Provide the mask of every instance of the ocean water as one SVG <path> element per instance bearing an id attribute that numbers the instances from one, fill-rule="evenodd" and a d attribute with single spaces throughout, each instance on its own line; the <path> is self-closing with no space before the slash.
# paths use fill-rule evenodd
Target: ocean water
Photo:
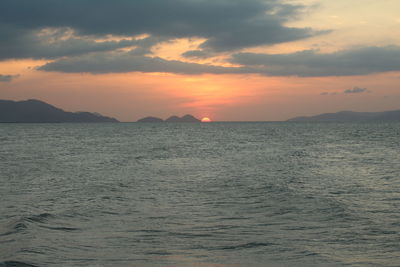
<path id="1" fill-rule="evenodd" d="M 0 124 L 0 266 L 130 266 L 400 266 L 400 123 L 227 123 L 193 124 L 154 124 L 122 123 L 115 124 Z"/>

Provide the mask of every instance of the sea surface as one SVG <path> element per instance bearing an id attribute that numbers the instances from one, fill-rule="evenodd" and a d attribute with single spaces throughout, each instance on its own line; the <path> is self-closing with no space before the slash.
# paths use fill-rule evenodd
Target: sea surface
<path id="1" fill-rule="evenodd" d="M 123 266 L 339 266 L 400 266 L 400 123 L 201 123 L 187 124 L 105 123 L 101 124 L 0 124 L 0 266 Z"/>

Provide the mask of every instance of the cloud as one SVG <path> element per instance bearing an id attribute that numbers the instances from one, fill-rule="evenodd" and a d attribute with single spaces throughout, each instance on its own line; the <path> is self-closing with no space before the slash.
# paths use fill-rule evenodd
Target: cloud
<path id="1" fill-rule="evenodd" d="M 369 47 L 346 50 L 328 54 L 321 54 L 311 50 L 288 54 L 272 54 L 238 53 L 233 55 L 229 61 L 242 66 L 238 67 L 227 67 L 190 63 L 174 60 L 168 60 L 157 57 L 146 55 L 152 43 L 158 42 L 158 39 L 150 40 L 144 39 L 142 44 L 129 52 L 101 52 L 88 54 L 77 57 L 69 57 L 58 59 L 39 68 L 44 71 L 75 72 L 101 73 L 122 72 L 163 72 L 192 74 L 207 73 L 221 74 L 225 73 L 248 74 L 258 74 L 268 76 L 298 76 L 302 77 L 323 76 L 339 76 L 366 75 L 372 73 L 395 71 L 400 71 L 400 46 Z M 199 57 L 208 56 L 201 51 L 195 50 L 185 56 Z"/>
<path id="2" fill-rule="evenodd" d="M 340 51 L 328 54 L 320 54 L 315 51 L 311 50 L 288 54 L 271 54 L 239 53 L 235 54 L 230 58 L 229 62 L 242 65 L 238 67 L 227 67 L 190 63 L 174 60 L 168 60 L 157 57 L 152 57 L 143 53 L 149 50 L 144 43 L 143 48 L 139 47 L 128 52 L 103 52 L 87 54 L 77 57 L 69 57 L 58 59 L 39 68 L 44 71 L 75 72 L 101 73 L 122 72 L 163 72 L 192 74 L 207 73 L 221 74 L 225 73 L 248 74 L 258 74 L 268 76 L 297 76 L 304 77 L 365 75 L 373 73 L 393 71 L 400 71 L 400 46 L 372 47 L 366 47 Z M 207 56 L 200 51 L 195 50 L 185 56 Z"/>
<path id="3" fill-rule="evenodd" d="M 369 92 L 367 88 L 354 87 L 353 89 L 348 89 L 343 92 L 346 94 L 357 94 L 362 93 Z"/>
<path id="4" fill-rule="evenodd" d="M 193 74 L 212 73 L 216 74 L 233 73 L 242 73 L 244 69 L 217 66 L 184 62 L 172 60 L 167 60 L 157 57 L 150 57 L 136 54 L 132 52 L 94 53 L 85 56 L 65 58 L 51 62 L 39 67 L 39 70 L 72 73 L 90 73 L 94 74 L 107 73 L 130 72 L 165 72 L 183 74 Z"/>
<path id="5" fill-rule="evenodd" d="M 20 76 L 18 75 L 4 75 L 0 74 L 0 82 L 10 82 L 14 79 Z"/>
<path id="6" fill-rule="evenodd" d="M 372 47 L 356 48 L 325 54 L 310 50 L 289 54 L 272 54 L 240 53 L 244 48 L 294 41 L 325 33 L 308 28 L 295 28 L 288 26 L 290 22 L 300 17 L 307 6 L 290 4 L 277 0 L 151 0 L 141 1 L 119 0 L 112 1 L 106 0 L 2 0 L 0 4 L 0 60 L 32 58 L 54 60 L 40 68 L 40 70 L 74 72 L 80 70 L 91 73 L 141 71 L 159 71 L 175 73 L 252 73 L 270 76 L 348 76 L 400 70 L 400 46 Z M 234 53 L 229 62 L 242 66 L 237 68 L 229 68 L 167 60 L 150 56 L 155 45 L 178 38 L 191 38 L 194 37 L 206 40 L 195 49 L 182 53 L 182 57 L 200 59 L 230 53 Z"/>
<path id="7" fill-rule="evenodd" d="M 319 94 L 322 96 L 326 96 L 331 95 L 332 96 L 337 95 L 337 92 L 330 92 L 332 93 L 327 92 L 323 92 Z"/>
<path id="8" fill-rule="evenodd" d="M 305 77 L 312 76 L 341 76 L 364 75 L 381 72 L 400 71 L 400 46 L 387 46 L 385 47 L 363 47 L 340 51 L 328 54 L 321 54 L 314 50 L 310 50 L 289 54 L 269 54 L 247 53 L 238 53 L 233 55 L 230 61 L 235 64 L 239 64 L 245 67 L 251 67 L 262 74 L 276 76 L 301 76 Z"/>
<path id="9" fill-rule="evenodd" d="M 182 54 L 183 57 L 188 58 L 195 58 L 200 59 L 207 58 L 211 56 L 212 55 L 202 50 L 191 50 Z"/>
<path id="10" fill-rule="evenodd" d="M 207 39 L 201 46 L 202 50 L 219 51 L 231 51 L 254 46 L 274 44 L 307 38 L 321 33 L 308 28 L 294 28 L 285 26 L 287 22 L 298 17 L 305 7 L 300 5 L 284 4 L 277 0 L 155 0 L 138 1 L 118 0 L 113 1 L 105 0 L 1 0 L 0 5 L 0 35 L 2 41 L 0 47 L 0 59 L 21 58 L 54 58 L 103 51 L 109 51 L 131 45 L 130 41 L 122 41 L 96 42 L 96 38 L 107 36 L 124 36 L 129 39 L 133 36 L 147 34 L 155 38 L 168 39 L 198 37 Z M 55 29 L 61 32 L 48 35 L 39 33 L 47 29 Z M 75 35 L 61 34 L 65 29 L 72 30 Z"/>
<path id="11" fill-rule="evenodd" d="M 55 29 L 51 28 L 46 28 L 39 30 L 32 31 L 20 30 L 15 31 L 18 34 L 9 34 L 9 38 L 6 38 L 0 42 L 0 60 L 11 59 L 21 59 L 25 58 L 42 59 L 50 59 L 68 56 L 72 56 L 81 55 L 93 52 L 104 52 L 134 46 L 141 46 L 144 40 L 125 39 L 118 41 L 98 41 L 94 38 L 76 36 L 74 31 L 68 28 L 59 28 Z"/>
<path id="12" fill-rule="evenodd" d="M 348 89 L 343 91 L 344 94 L 358 94 L 362 93 L 371 92 L 366 88 L 355 87 L 352 89 Z M 323 96 L 331 96 L 341 94 L 337 92 L 321 92 L 320 95 Z"/>

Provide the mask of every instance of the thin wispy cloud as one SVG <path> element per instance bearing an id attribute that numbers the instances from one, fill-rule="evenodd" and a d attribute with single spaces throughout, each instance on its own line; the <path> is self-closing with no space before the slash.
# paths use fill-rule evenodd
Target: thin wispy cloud
<path id="1" fill-rule="evenodd" d="M 367 88 L 354 87 L 353 89 L 348 89 L 343 92 L 346 94 L 357 94 L 369 92 Z"/>
<path id="2" fill-rule="evenodd" d="M 18 75 L 4 75 L 0 74 L 0 82 L 10 82 L 14 79 L 20 76 Z"/>
<path id="3" fill-rule="evenodd" d="M 339 94 L 336 92 L 323 92 L 319 94 L 322 96 L 333 96 Z"/>

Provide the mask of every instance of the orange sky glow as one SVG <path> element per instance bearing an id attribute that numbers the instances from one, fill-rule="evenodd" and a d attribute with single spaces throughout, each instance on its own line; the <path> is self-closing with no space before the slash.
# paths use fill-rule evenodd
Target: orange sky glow
<path id="1" fill-rule="evenodd" d="M 284 120 L 297 116 L 344 110 L 365 111 L 379 111 L 400 109 L 400 69 L 378 65 L 384 69 L 351 75 L 310 75 L 308 66 L 301 66 L 291 74 L 275 74 L 270 71 L 283 72 L 287 69 L 291 69 L 293 65 L 279 65 L 276 70 L 267 65 L 259 70 L 259 65 L 249 65 L 238 73 L 228 73 L 233 69 L 242 67 L 248 61 L 236 61 L 230 59 L 239 53 L 261 55 L 295 55 L 296 59 L 304 54 L 295 54 L 304 51 L 316 51 L 312 58 L 322 54 L 330 54 L 365 47 L 384 48 L 394 53 L 400 45 L 400 15 L 396 10 L 400 10 L 400 1 L 377 1 L 341 0 L 335 2 L 319 0 L 287 1 L 287 3 L 302 3 L 309 7 L 305 12 L 285 23 L 293 27 L 305 27 L 327 32 L 306 38 L 281 43 L 251 46 L 231 51 L 217 51 L 206 57 L 183 57 L 184 52 L 198 49 L 208 39 L 200 37 L 170 39 L 156 43 L 146 54 L 149 58 L 158 58 L 172 62 L 192 63 L 198 65 L 217 66 L 224 67 L 228 71 L 213 70 L 209 73 L 184 73 L 186 70 L 170 71 L 111 71 L 97 73 L 88 71 L 43 71 L 42 66 L 68 58 L 68 56 L 37 59 L 25 58 L 0 60 L 0 78 L 4 77 L 0 84 L 0 99 L 20 100 L 29 99 L 39 99 L 69 111 L 91 111 L 114 117 L 122 121 L 135 121 L 142 117 L 153 116 L 164 118 L 174 115 L 192 114 L 200 119 L 206 117 L 214 121 L 267 121 Z M 121 37 L 110 35 L 107 40 L 99 38 L 98 42 L 117 42 L 122 40 L 147 39 L 148 35 L 137 37 Z M 129 51 L 137 46 L 133 45 L 117 49 L 109 54 Z M 365 88 L 363 93 L 344 93 L 353 87 Z M 276 58 L 268 56 L 267 64 Z"/>

